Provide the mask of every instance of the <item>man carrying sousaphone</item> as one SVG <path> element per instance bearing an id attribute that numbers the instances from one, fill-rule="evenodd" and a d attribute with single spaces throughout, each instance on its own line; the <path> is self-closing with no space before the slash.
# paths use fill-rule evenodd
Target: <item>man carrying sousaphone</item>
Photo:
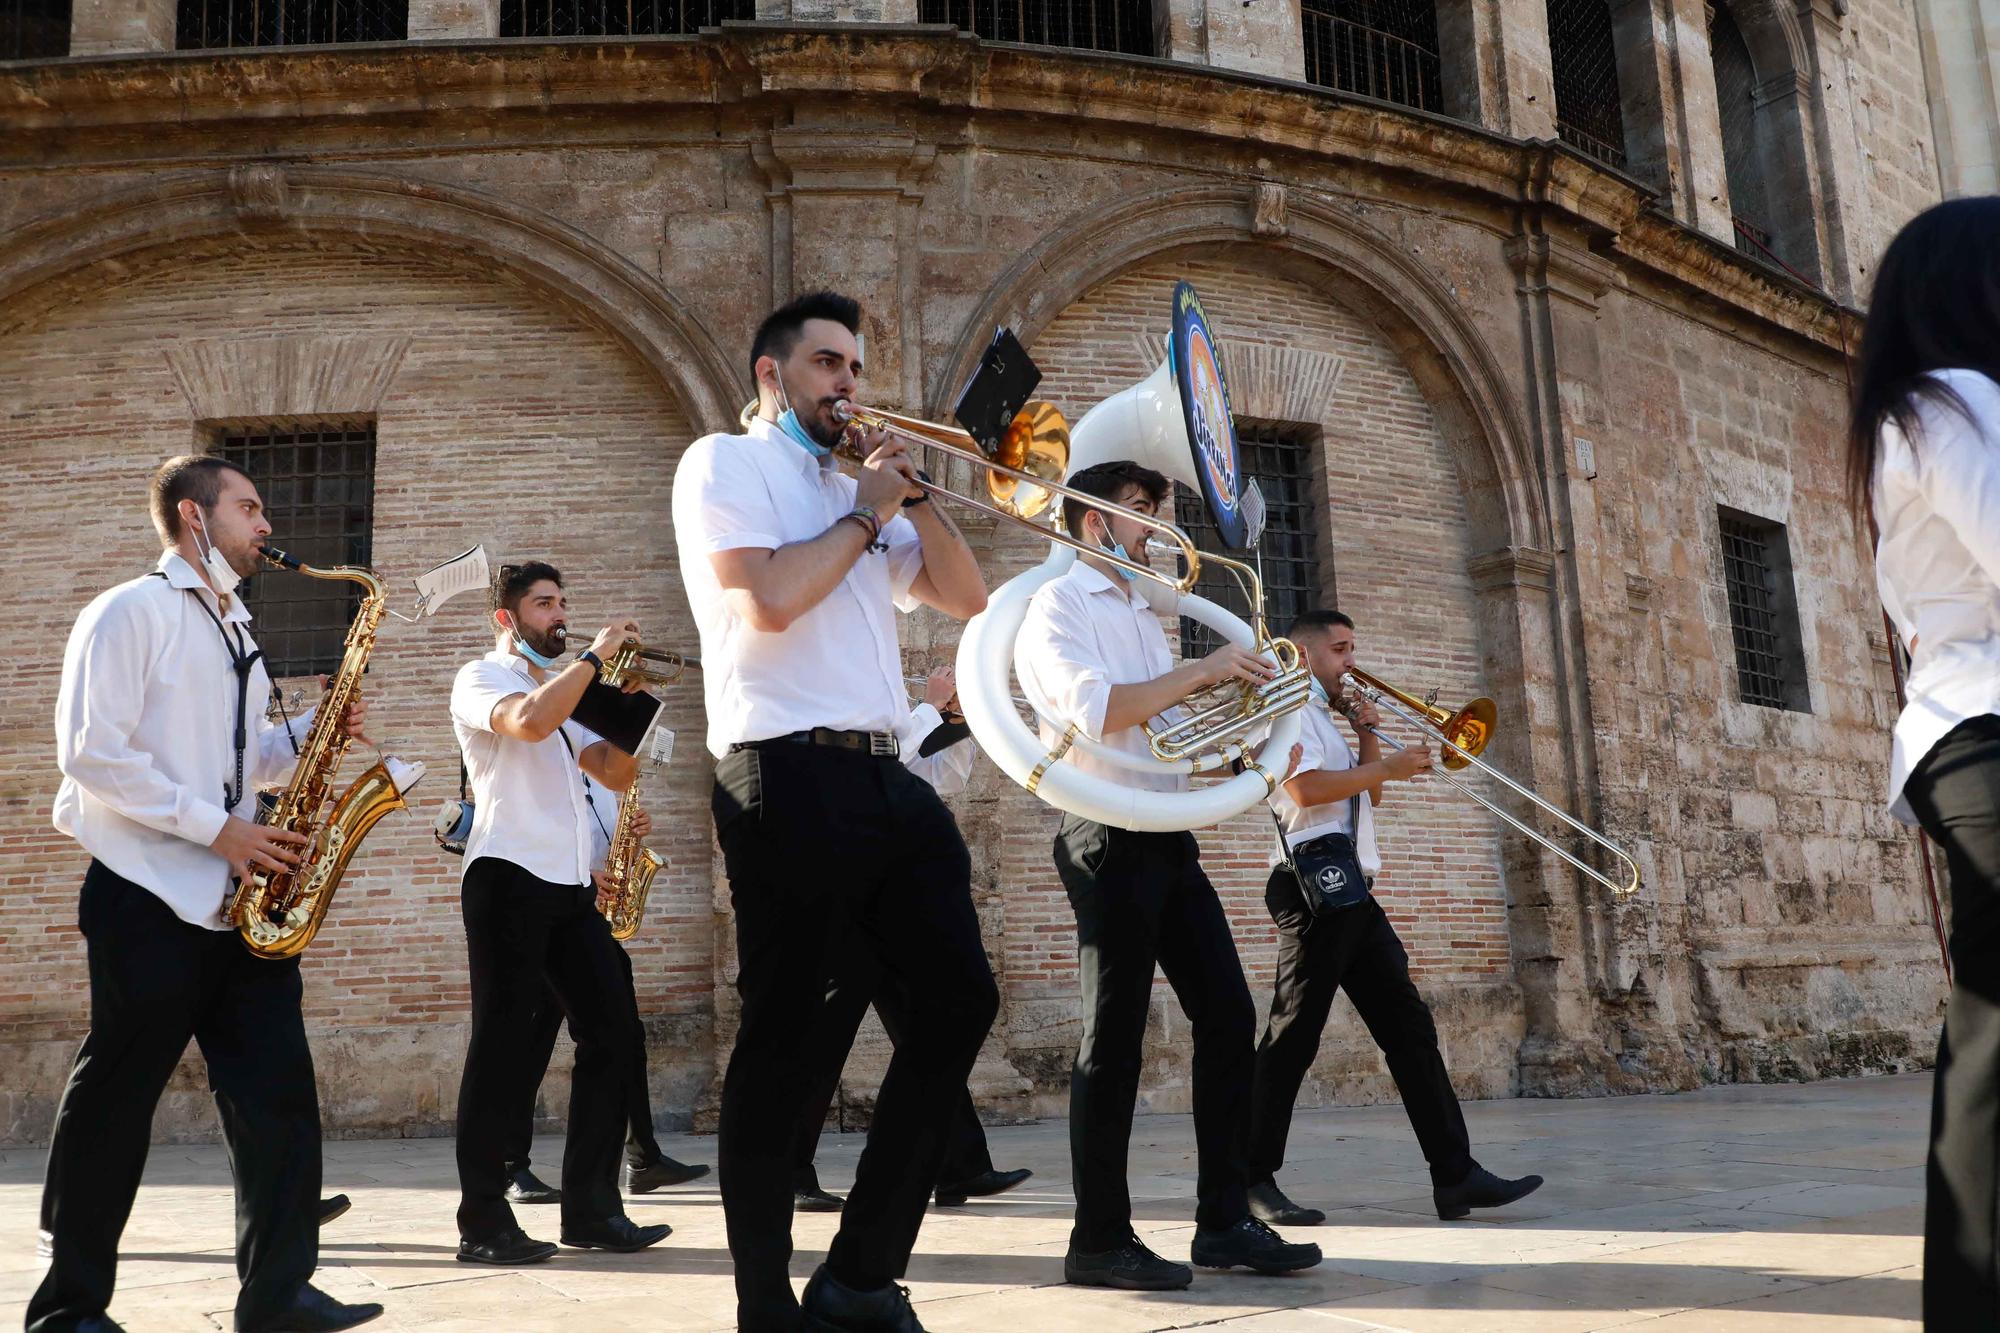
<path id="1" fill-rule="evenodd" d="M 1155 966 L 1163 970 L 1190 1021 L 1193 1037 L 1193 1106 L 1199 1166 L 1193 1264 L 1277 1274 L 1315 1266 L 1323 1257 L 1317 1245 L 1287 1243 L 1249 1212 L 1242 1150 L 1254 1060 L 1255 1010 L 1223 908 L 1203 869 L 1192 832 L 1136 832 L 1065 814 L 1053 855 L 1077 921 L 1084 1027 L 1071 1081 L 1071 1144 L 1077 1212 L 1063 1271 L 1069 1284 L 1144 1290 L 1178 1289 L 1191 1284 L 1191 1269 L 1152 1252 L 1132 1229 L 1127 1157 Z M 1015 668 L 1030 699 L 1048 708 L 1043 741 L 1055 748 L 1058 721 L 1111 748 L 1150 755 L 1143 726 L 1198 689 L 1234 679 L 1261 685 L 1276 673 L 1260 655 L 1229 643 L 1202 659 L 1175 664 L 1159 620 L 1133 581 L 1139 576 L 1093 553 L 1035 592 L 1016 643 Z M 1128 460 L 1088 466 L 1067 480 L 1071 488 L 1149 517 L 1169 501 L 1171 483 L 1162 474 Z M 1150 566 L 1146 523 L 1068 497 L 1063 516 L 1068 533 L 1090 548 Z M 1118 783 L 1164 792 L 1186 790 L 1183 774 L 1135 774 L 1078 749 L 1062 762 Z"/>
<path id="2" fill-rule="evenodd" d="M 902 764 L 897 733 L 908 711 L 894 612 L 925 604 L 961 620 L 985 608 L 986 586 L 964 537 L 918 485 L 905 443 L 870 435 L 857 480 L 833 466 L 845 429 L 836 405 L 854 396 L 862 369 L 857 302 L 818 292 L 790 302 L 763 320 L 749 352 L 759 400 L 742 433 L 708 435 L 690 446 L 674 475 L 672 509 L 680 568 L 700 637 L 710 749 L 717 761 L 712 808 L 734 909 L 742 1016 L 721 1092 L 718 1169 L 743 1330 L 919 1330 L 899 1277 L 907 1264 L 945 1148 L 945 1126 L 999 1003 L 970 894 L 970 855 L 937 792 Z M 827 1258 L 799 1300 L 791 1289 L 792 1144 L 834 959 L 867 950 L 909 1017 L 877 1097 L 870 1136 Z"/>

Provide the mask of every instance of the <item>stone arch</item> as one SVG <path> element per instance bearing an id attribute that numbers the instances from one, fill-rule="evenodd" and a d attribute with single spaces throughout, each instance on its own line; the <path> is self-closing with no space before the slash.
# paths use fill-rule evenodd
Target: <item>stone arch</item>
<path id="1" fill-rule="evenodd" d="M 655 278 L 589 235 L 541 211 L 513 204 L 494 195 L 394 174 L 283 164 L 262 164 L 229 170 L 175 175 L 136 189 L 110 194 L 77 211 L 25 228 L 0 245 L 0 309 L 13 309 L 1 327 L 20 323 L 23 294 L 92 265 L 118 263 L 159 246 L 237 235 L 332 233 L 352 242 L 420 242 L 492 262 L 570 305 L 625 343 L 687 410 L 699 430 L 722 429 L 732 421 L 749 388 L 697 317 Z"/>
<path id="2" fill-rule="evenodd" d="M 1400 355 L 1423 390 L 1457 458 L 1477 548 L 1548 547 L 1550 530 L 1519 410 L 1493 353 L 1447 291 L 1409 256 L 1362 221 L 1326 203 L 1288 198 L 1281 186 L 1196 188 L 1175 188 L 1108 205 L 1054 231 L 1001 275 L 966 323 L 933 385 L 926 412 L 936 420 L 949 412 L 949 395 L 969 377 L 996 324 L 1010 325 L 1028 346 L 1077 294 L 1148 258 L 1192 247 L 1235 244 L 1265 248 L 1273 262 L 1366 314 Z"/>
<path id="3" fill-rule="evenodd" d="M 1727 176 L 1732 194 L 1749 193 L 1769 215 L 1753 219 L 1742 216 L 1755 206 L 1731 197 L 1733 213 L 1770 233 L 1759 241 L 1786 263 L 1813 279 L 1820 277 L 1822 250 L 1812 148 L 1815 88 L 1811 54 L 1793 8 L 1771 0 L 1717 0 L 1711 9 L 1711 47 Z M 1735 238 L 1739 246 L 1762 257 L 1763 250 L 1746 242 L 1740 230 Z M 1747 75 L 1732 68 L 1737 61 L 1747 57 Z"/>

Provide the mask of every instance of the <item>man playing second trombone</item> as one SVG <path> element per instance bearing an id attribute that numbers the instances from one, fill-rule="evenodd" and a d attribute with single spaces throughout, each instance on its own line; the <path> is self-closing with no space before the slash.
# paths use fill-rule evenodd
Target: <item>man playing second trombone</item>
<path id="1" fill-rule="evenodd" d="M 1372 818 L 1386 782 L 1412 779 L 1432 766 L 1428 748 L 1413 745 L 1384 757 L 1373 728 L 1380 725 L 1371 704 L 1344 696 L 1343 679 L 1354 663 L 1355 633 L 1351 619 L 1336 610 L 1306 612 L 1286 632 L 1312 667 L 1315 700 L 1305 707 L 1301 760 L 1271 797 L 1286 841 L 1267 884 L 1266 902 L 1281 932 L 1272 1014 L 1257 1053 L 1252 1098 L 1249 1158 L 1250 1206 L 1261 1221 L 1290 1226 L 1318 1225 L 1325 1213 L 1293 1203 L 1276 1184 L 1297 1093 L 1313 1060 L 1337 989 L 1344 987 L 1375 1043 L 1382 1050 L 1428 1162 L 1438 1217 L 1449 1220 L 1520 1199 L 1542 1184 L 1540 1175 L 1502 1180 L 1471 1157 L 1468 1133 L 1440 1053 L 1432 1014 L 1411 980 L 1406 950 L 1381 906 L 1365 891 L 1353 905 L 1312 911 L 1291 865 L 1296 850 L 1327 834 L 1351 839 L 1367 884 L 1381 871 Z M 1354 724 L 1360 744 L 1358 759 L 1332 718 L 1338 709 Z"/>

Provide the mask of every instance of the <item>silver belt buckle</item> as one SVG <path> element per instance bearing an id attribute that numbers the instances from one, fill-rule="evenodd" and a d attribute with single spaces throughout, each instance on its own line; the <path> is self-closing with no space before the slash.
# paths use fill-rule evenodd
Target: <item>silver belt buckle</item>
<path id="1" fill-rule="evenodd" d="M 899 745 L 892 733 L 871 732 L 869 753 L 873 756 L 893 758 L 899 756 Z"/>

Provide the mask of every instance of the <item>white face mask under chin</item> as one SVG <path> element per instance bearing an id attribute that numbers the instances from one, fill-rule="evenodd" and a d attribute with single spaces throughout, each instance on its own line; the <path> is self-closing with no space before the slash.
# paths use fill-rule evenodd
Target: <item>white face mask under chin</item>
<path id="1" fill-rule="evenodd" d="M 221 597 L 233 594 L 244 577 L 237 572 L 217 546 L 207 541 L 204 530 L 196 527 L 197 546 L 206 548 L 202 560 L 201 567 L 212 587 Z"/>

